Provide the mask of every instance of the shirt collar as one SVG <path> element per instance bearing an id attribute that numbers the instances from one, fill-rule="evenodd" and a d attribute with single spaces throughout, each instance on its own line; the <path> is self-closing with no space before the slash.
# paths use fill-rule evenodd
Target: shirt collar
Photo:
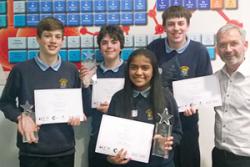
<path id="1" fill-rule="evenodd" d="M 42 71 L 46 71 L 47 69 L 51 67 L 54 71 L 58 71 L 60 67 L 62 62 L 61 60 L 61 56 L 58 55 L 58 61 L 54 64 L 50 66 L 41 60 L 39 56 L 39 52 L 37 56 L 36 55 L 34 59 L 37 64 Z"/>
<path id="2" fill-rule="evenodd" d="M 148 88 L 142 91 L 133 90 L 133 96 L 134 98 L 139 96 L 140 94 L 145 98 L 147 98 L 149 95 L 151 87 L 148 87 Z"/>
<path id="3" fill-rule="evenodd" d="M 177 50 L 175 51 L 180 54 L 181 53 L 183 53 L 188 46 L 190 42 L 190 39 L 187 35 L 187 40 L 185 44 L 180 48 L 178 49 L 174 49 L 169 46 L 168 41 L 166 36 L 165 44 L 166 48 L 166 53 L 169 53 L 173 51 L 173 50 Z"/>
<path id="4" fill-rule="evenodd" d="M 245 59 L 236 71 L 237 72 L 241 74 L 245 77 L 246 77 L 250 76 L 250 72 L 249 67 L 250 61 L 249 57 L 247 60 L 245 57 Z M 226 66 L 224 65 L 223 69 L 222 69 L 224 73 L 228 74 L 226 70 Z"/>
<path id="5" fill-rule="evenodd" d="M 103 71 L 104 73 L 108 71 L 109 70 L 113 71 L 114 72 L 118 72 L 119 71 L 119 67 L 123 64 L 123 60 L 121 59 L 120 58 L 120 62 L 116 67 L 112 68 L 106 68 L 104 64 L 104 61 L 100 63 L 100 67 Z"/>
<path id="6" fill-rule="evenodd" d="M 250 76 L 250 72 L 249 67 L 250 61 L 249 57 L 248 60 L 246 57 L 245 59 L 241 65 L 239 67 L 237 71 L 241 73 L 242 75 L 246 77 Z"/>

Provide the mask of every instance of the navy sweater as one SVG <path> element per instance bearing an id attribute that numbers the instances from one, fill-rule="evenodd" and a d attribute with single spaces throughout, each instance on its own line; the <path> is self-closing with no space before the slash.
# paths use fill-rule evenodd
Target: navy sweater
<path id="1" fill-rule="evenodd" d="M 102 112 L 99 111 L 94 108 L 91 108 L 91 103 L 92 91 L 91 87 L 84 89 L 84 98 L 85 102 L 87 103 L 83 104 L 85 105 L 84 108 L 87 113 L 88 116 L 92 116 L 92 128 L 91 133 L 93 138 L 94 137 L 96 139 L 98 134 L 102 117 Z M 105 72 L 103 72 L 103 69 L 98 66 L 97 69 L 96 74 L 97 72 L 97 78 L 124 78 L 124 73 L 125 63 L 123 63 L 119 68 L 117 72 L 111 71 L 113 70 L 109 70 Z M 86 101 L 88 100 L 88 102 L 86 102 Z"/>
<path id="2" fill-rule="evenodd" d="M 132 115 L 126 113 L 126 109 L 125 108 L 126 104 L 124 104 L 124 94 L 126 94 L 125 90 L 120 90 L 113 96 L 110 105 L 108 114 L 111 115 L 131 119 L 148 123 L 154 124 L 159 121 L 159 118 L 154 117 L 155 114 L 148 114 L 148 111 L 152 110 L 152 108 L 150 100 L 150 94 L 147 98 L 143 98 L 145 97 L 139 95 L 138 97 L 134 98 L 133 99 L 133 108 L 138 111 L 138 116 L 133 118 L 131 117 L 128 118 L 124 115 Z M 173 126 L 172 131 L 172 135 L 174 138 L 174 146 L 180 143 L 182 132 L 180 120 L 177 105 L 171 93 L 168 89 L 164 89 L 165 93 L 166 107 L 168 110 L 169 114 L 173 115 L 173 118 L 169 120 L 172 126 Z M 148 164 L 137 162 L 132 160 L 127 164 L 123 166 L 125 167 L 168 167 L 169 164 L 173 163 L 173 151 L 169 151 L 169 158 L 167 159 L 150 155 L 149 163 Z M 113 165 L 114 167 L 117 165 Z"/>
<path id="3" fill-rule="evenodd" d="M 6 118 L 12 121 L 17 122 L 17 118 L 23 110 L 20 106 L 20 104 L 25 104 L 26 100 L 27 101 L 34 106 L 34 90 L 37 89 L 69 88 L 79 88 L 80 86 L 79 74 L 77 68 L 73 64 L 63 61 L 58 71 L 55 71 L 50 68 L 45 71 L 42 71 L 33 59 L 28 61 L 18 64 L 14 67 L 10 73 L 0 101 L 0 108 L 3 112 Z M 71 154 L 75 152 L 74 145 L 75 145 L 73 127 L 65 123 L 58 124 L 52 124 L 42 125 L 39 130 L 39 142 L 35 144 L 22 143 L 22 137 L 20 133 L 18 133 L 17 138 L 17 145 L 19 148 L 21 156 L 22 155 L 49 157 L 61 156 Z M 18 100 L 18 107 L 16 104 L 16 97 Z"/>
<path id="4" fill-rule="evenodd" d="M 154 52 L 157 58 L 159 66 L 162 70 L 162 77 L 163 85 L 170 88 L 172 91 L 172 81 L 184 79 L 204 76 L 212 74 L 212 70 L 210 58 L 207 50 L 201 43 L 191 40 L 189 44 L 185 50 L 181 53 L 174 52 L 166 53 L 166 46 L 165 44 L 166 38 L 163 38 L 152 41 L 147 47 L 147 48 Z M 191 130 L 195 127 L 197 127 L 198 118 L 198 114 L 194 114 L 193 116 L 187 117 L 181 113 L 180 116 L 182 123 L 183 130 Z"/>

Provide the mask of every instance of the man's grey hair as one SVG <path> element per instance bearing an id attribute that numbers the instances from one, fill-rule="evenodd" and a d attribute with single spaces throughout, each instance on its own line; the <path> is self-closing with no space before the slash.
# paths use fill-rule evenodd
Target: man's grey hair
<path id="1" fill-rule="evenodd" d="M 246 40 L 246 31 L 242 28 L 239 27 L 239 26 L 232 24 L 227 24 L 223 26 L 217 31 L 216 36 L 216 44 L 217 44 L 220 37 L 220 34 L 232 29 L 235 29 L 239 31 L 237 32 L 239 32 L 243 42 L 244 41 Z"/>

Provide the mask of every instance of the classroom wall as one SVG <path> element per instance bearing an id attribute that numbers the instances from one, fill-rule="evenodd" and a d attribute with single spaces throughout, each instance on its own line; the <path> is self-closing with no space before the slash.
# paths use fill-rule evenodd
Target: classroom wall
<path id="1" fill-rule="evenodd" d="M 13 123 L 5 119 L 2 113 L 0 111 L 0 161 L 1 167 L 13 167 L 18 166 L 18 151 L 15 145 L 16 143 L 16 124 Z M 211 167 L 211 151 L 214 144 L 213 141 L 214 135 L 213 131 L 214 121 L 214 113 L 213 109 L 206 106 L 202 106 L 199 111 L 200 117 L 199 125 L 200 131 L 201 164 L 201 167 Z M 198 10 L 193 13 L 193 16 L 191 20 L 190 33 L 196 33 L 210 36 L 216 32 L 218 28 L 226 23 L 226 19 L 220 15 L 215 11 L 204 11 Z M 75 128 L 76 134 L 76 162 L 75 167 L 87 167 L 87 144 L 89 139 L 90 125 L 90 120 L 86 123 L 82 123 L 79 127 Z M 250 30 L 249 12 L 247 12 L 248 8 L 250 5 L 250 1 L 244 0 L 238 0 L 238 10 L 223 10 L 227 17 L 232 20 L 237 20 L 243 23 L 246 30 Z M 147 34 L 154 34 L 154 23 L 152 19 L 148 19 L 148 23 L 147 27 L 143 26 L 141 27 L 139 26 L 131 27 L 131 33 L 136 34 L 140 34 L 143 32 L 147 31 Z M 215 61 L 214 59 L 212 62 L 214 72 L 221 68 L 223 64 L 217 56 Z M 0 67 L 0 94 L 2 90 L 4 82 L 4 78 L 8 75 L 2 72 L 1 65 Z M 154 1 L 148 0 L 149 6 L 153 6 Z M 157 18 L 161 24 L 161 17 L 158 12 Z M 250 40 L 249 35 L 249 31 L 246 38 Z"/>

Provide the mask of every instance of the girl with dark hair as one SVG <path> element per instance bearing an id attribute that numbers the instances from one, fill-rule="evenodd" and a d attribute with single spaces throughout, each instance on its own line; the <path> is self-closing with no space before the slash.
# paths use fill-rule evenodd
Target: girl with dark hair
<path id="1" fill-rule="evenodd" d="M 150 159 L 148 164 L 126 159 L 126 150 L 120 150 L 116 156 L 108 156 L 107 159 L 113 166 L 120 165 L 131 167 L 174 167 L 173 156 L 173 147 L 180 142 L 182 132 L 181 127 L 177 106 L 175 101 L 172 95 L 168 89 L 162 87 L 160 78 L 158 70 L 157 62 L 156 58 L 152 52 L 146 49 L 138 49 L 133 52 L 130 56 L 127 62 L 125 69 L 125 83 L 124 88 L 116 93 L 112 98 L 109 108 L 108 114 L 115 116 L 154 124 L 159 122 L 159 118 L 158 113 L 161 114 L 167 107 L 169 114 L 174 115 L 170 122 L 173 127 L 172 136 L 167 137 L 164 144 L 164 150 L 168 151 L 169 157 L 166 159 L 159 157 L 151 155 Z"/>

